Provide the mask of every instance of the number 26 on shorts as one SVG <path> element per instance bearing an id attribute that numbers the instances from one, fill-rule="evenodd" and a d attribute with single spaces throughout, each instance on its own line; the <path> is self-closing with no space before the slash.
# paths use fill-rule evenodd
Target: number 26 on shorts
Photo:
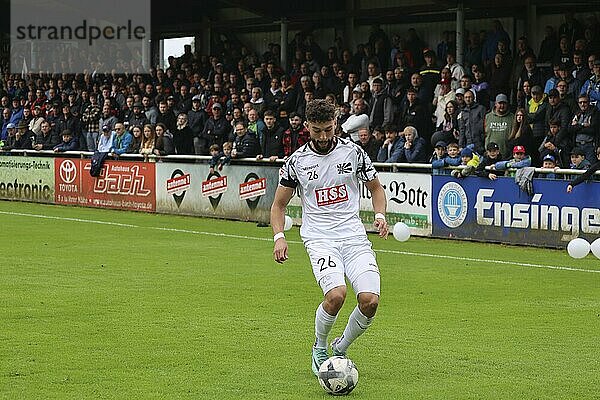
<path id="1" fill-rule="evenodd" d="M 330 267 L 333 268 L 337 267 L 336 266 L 335 262 L 331 259 L 331 256 L 328 256 L 327 260 L 323 257 L 322 257 L 317 260 L 317 264 L 320 266 L 320 270 L 321 272 Z"/>

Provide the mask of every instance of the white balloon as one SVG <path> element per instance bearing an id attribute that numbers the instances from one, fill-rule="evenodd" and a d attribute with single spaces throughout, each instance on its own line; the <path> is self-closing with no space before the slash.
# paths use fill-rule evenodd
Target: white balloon
<path id="1" fill-rule="evenodd" d="M 393 235 L 396 240 L 403 242 L 409 239 L 411 234 L 409 228 L 406 224 L 402 222 L 399 222 L 394 225 L 393 231 Z"/>
<path id="2" fill-rule="evenodd" d="M 286 215 L 285 217 L 284 224 L 284 230 L 287 231 L 291 229 L 293 225 L 293 221 L 292 218 Z"/>
<path id="3" fill-rule="evenodd" d="M 592 242 L 590 247 L 591 251 L 594 255 L 595 256 L 600 259 L 600 238 L 598 238 Z"/>
<path id="4" fill-rule="evenodd" d="M 585 239 L 581 238 L 575 238 L 568 243 L 567 247 L 567 251 L 570 256 L 577 259 L 584 258 L 589 253 L 590 249 L 590 245 Z"/>

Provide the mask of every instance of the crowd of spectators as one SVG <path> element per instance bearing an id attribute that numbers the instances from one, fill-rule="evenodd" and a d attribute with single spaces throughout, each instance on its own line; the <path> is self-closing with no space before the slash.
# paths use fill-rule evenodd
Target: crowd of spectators
<path id="1" fill-rule="evenodd" d="M 221 168 L 235 158 L 284 159 L 310 138 L 303 124 L 306 103 L 315 98 L 325 98 L 338 106 L 338 135 L 353 139 L 377 162 L 432 162 L 438 167 L 450 159 L 449 165 L 470 164 L 475 160 L 494 160 L 494 166 L 511 165 L 517 146 L 535 167 L 553 159 L 556 166 L 568 168 L 576 152 L 594 164 L 600 141 L 600 23 L 592 13 L 579 20 L 567 13 L 560 27 L 545 26 L 545 37 L 536 53 L 524 35 L 512 42 L 499 20 L 492 21 L 489 31 L 467 32 L 463 64 L 457 63 L 455 32 L 444 32 L 439 43 L 424 44 L 414 29 L 390 37 L 376 24 L 355 51 L 346 47 L 339 37 L 325 52 L 310 33 L 298 33 L 289 45 L 289 69 L 280 66 L 280 46 L 272 43 L 264 54 L 255 54 L 246 47 L 220 42 L 213 55 L 195 55 L 187 45 L 183 56 L 169 58 L 167 69 L 155 68 L 148 74 L 35 74 L 20 75 L 4 73 L 0 93 L 1 149 L 72 150 L 96 151 L 100 147 L 117 156 L 123 153 L 207 155 L 212 156 L 211 168 Z"/>

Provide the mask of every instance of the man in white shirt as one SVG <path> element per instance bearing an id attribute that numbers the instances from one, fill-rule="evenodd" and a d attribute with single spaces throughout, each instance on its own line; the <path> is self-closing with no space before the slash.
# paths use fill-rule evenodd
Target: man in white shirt
<path id="1" fill-rule="evenodd" d="M 353 101 L 353 113 L 342 125 L 342 129 L 355 143 L 358 139 L 358 133 L 359 129 L 364 128 L 369 128 L 369 123 L 368 106 L 366 102 L 363 98 L 359 98 Z"/>
<path id="2" fill-rule="evenodd" d="M 359 216 L 360 196 L 359 180 L 370 191 L 375 215 L 374 225 L 380 237 L 387 238 L 388 226 L 385 219 L 386 197 L 373 166 L 365 152 L 353 142 L 335 136 L 335 107 L 325 100 L 316 99 L 308 103 L 305 125 L 310 134 L 310 141 L 293 153 L 280 170 L 280 181 L 271 210 L 271 223 L 274 234 L 274 259 L 281 264 L 288 258 L 288 247 L 283 230 L 286 207 L 296 190 L 303 203 L 301 235 L 310 258 L 314 275 L 324 294 L 324 299 L 317 309 L 315 320 L 315 343 L 312 350 L 312 369 L 316 376 L 320 365 L 329 357 L 327 337 L 345 300 L 346 294 L 345 275 L 351 284 L 358 300 L 358 304 L 351 314 L 343 335 L 331 343 L 333 355 L 345 355 L 349 345 L 370 326 L 378 306 L 380 290 L 380 278 L 375 256 Z"/>

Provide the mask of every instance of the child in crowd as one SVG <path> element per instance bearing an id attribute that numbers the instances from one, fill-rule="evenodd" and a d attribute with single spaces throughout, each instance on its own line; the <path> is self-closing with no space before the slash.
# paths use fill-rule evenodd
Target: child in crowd
<path id="1" fill-rule="evenodd" d="M 579 147 L 574 147 L 570 153 L 570 161 L 571 159 L 570 167 L 571 169 L 582 170 L 586 170 L 592 165 L 585 157 L 585 152 Z"/>
<path id="2" fill-rule="evenodd" d="M 217 144 L 212 144 L 209 149 L 209 153 L 212 158 L 209 164 L 210 168 L 210 173 L 213 173 L 215 168 L 219 162 L 219 161 L 223 155 L 223 154 L 220 150 L 220 146 Z"/>
<path id="3" fill-rule="evenodd" d="M 434 148 L 434 152 L 430 160 L 432 167 L 432 175 L 443 175 L 445 174 L 442 168 L 444 167 L 444 159 L 446 156 L 446 145 L 442 140 L 436 143 Z"/>
<path id="4" fill-rule="evenodd" d="M 591 164 L 585 157 L 585 153 L 582 148 L 578 147 L 574 147 L 570 153 L 570 164 L 569 168 L 576 170 L 586 170 L 590 168 Z M 575 180 L 579 175 L 570 175 L 568 179 Z"/>
<path id="5" fill-rule="evenodd" d="M 225 142 L 223 145 L 223 155 L 220 159 L 217 166 L 218 170 L 220 171 L 222 170 L 224 165 L 229 165 L 231 161 L 232 155 L 233 143 L 231 142 Z"/>
<path id="6" fill-rule="evenodd" d="M 494 142 L 489 142 L 486 148 L 486 152 L 482 158 L 481 161 L 476 170 L 476 175 L 480 177 L 484 177 L 492 180 L 496 180 L 498 176 L 504 175 L 503 171 L 496 171 L 492 172 L 485 169 L 485 167 L 492 166 L 496 163 L 502 160 L 502 156 L 498 144 Z"/>
<path id="7" fill-rule="evenodd" d="M 479 155 L 473 151 L 470 147 L 464 147 L 460 153 L 461 161 L 460 165 L 465 166 L 465 168 L 452 171 L 452 175 L 456 178 L 462 178 L 471 175 L 475 170 L 479 164 Z"/>
<path id="8" fill-rule="evenodd" d="M 593 177 L 596 171 L 600 170 L 600 147 L 596 147 L 596 161 L 587 169 L 585 173 L 576 176 L 572 176 L 570 181 L 567 187 L 567 193 L 571 193 L 574 187 L 587 180 Z"/>
<path id="9" fill-rule="evenodd" d="M 507 161 L 500 161 L 495 164 L 494 167 L 495 170 L 502 171 L 506 170 L 510 168 L 518 169 L 531 166 L 531 157 L 526 154 L 526 150 L 524 146 L 518 145 L 513 147 L 513 158 Z M 513 170 L 506 175 L 514 177 L 516 173 Z"/>
<path id="10" fill-rule="evenodd" d="M 554 170 L 558 169 L 555 156 L 552 154 L 547 154 L 543 157 L 542 162 L 542 168 L 546 169 L 550 169 Z M 539 174 L 539 178 L 546 179 L 556 179 L 556 173 L 554 172 L 551 172 L 547 173 L 541 173 Z"/>
<path id="11" fill-rule="evenodd" d="M 560 129 L 561 128 L 559 120 L 551 120 L 549 123 L 549 130 L 542 142 L 538 150 L 542 160 L 548 153 L 554 156 L 557 165 L 562 166 L 567 166 L 567 160 L 566 156 L 569 145 L 569 140 L 568 135 L 559 135 Z"/>
<path id="12" fill-rule="evenodd" d="M 446 144 L 442 141 L 438 141 L 435 147 L 435 151 L 431 159 L 432 167 L 432 175 L 450 175 L 451 171 L 449 170 L 445 170 L 442 168 L 449 166 L 457 166 L 461 164 L 461 159 L 458 154 L 459 152 L 459 148 L 457 143 L 450 143 L 448 146 L 448 152 L 446 152 Z"/>
<path id="13" fill-rule="evenodd" d="M 222 170 L 224 165 L 229 165 L 231 161 L 231 155 L 233 146 L 232 142 L 225 142 L 223 145 L 223 151 L 220 151 L 220 147 L 217 143 L 210 146 L 209 151 L 212 158 L 210 162 L 210 173 L 214 172 L 215 167 L 220 171 Z"/>

